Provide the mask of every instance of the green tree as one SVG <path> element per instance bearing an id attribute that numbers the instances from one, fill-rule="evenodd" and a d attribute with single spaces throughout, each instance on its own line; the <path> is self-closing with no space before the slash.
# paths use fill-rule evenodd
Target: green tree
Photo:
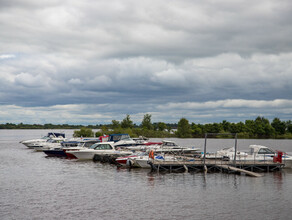
<path id="1" fill-rule="evenodd" d="M 232 133 L 238 133 L 243 132 L 243 128 L 242 124 L 238 123 L 231 123 L 229 127 L 229 132 Z"/>
<path id="2" fill-rule="evenodd" d="M 290 120 L 286 122 L 287 132 L 292 133 L 292 124 L 291 120 Z"/>
<path id="3" fill-rule="evenodd" d="M 232 132 L 230 130 L 230 126 L 231 126 L 230 122 L 229 122 L 225 120 L 223 120 L 221 124 L 224 131 L 227 132 Z"/>
<path id="4" fill-rule="evenodd" d="M 111 125 L 112 129 L 117 129 L 121 127 L 120 122 L 116 120 L 112 120 L 112 124 Z"/>
<path id="5" fill-rule="evenodd" d="M 204 128 L 204 132 L 207 133 L 220 133 L 222 129 L 222 125 L 217 123 L 212 123 L 214 124 L 205 124 Z"/>
<path id="6" fill-rule="evenodd" d="M 272 137 L 275 132 L 274 128 L 270 125 L 269 120 L 263 117 L 258 116 L 255 121 L 255 134 L 258 138 L 271 137 Z"/>
<path id="7" fill-rule="evenodd" d="M 93 137 L 94 135 L 94 131 L 93 133 L 92 129 L 84 127 L 82 128 L 78 131 L 77 130 L 75 131 L 74 132 L 73 136 L 76 137 Z"/>
<path id="8" fill-rule="evenodd" d="M 165 131 L 167 129 L 167 125 L 163 122 L 158 122 L 157 127 L 159 131 Z"/>
<path id="9" fill-rule="evenodd" d="M 254 137 L 255 135 L 255 122 L 252 120 L 246 120 L 245 123 L 245 129 L 248 134 L 249 137 Z"/>
<path id="10" fill-rule="evenodd" d="M 182 117 L 178 123 L 177 136 L 181 138 L 187 138 L 191 137 L 191 133 L 192 131 L 189 123 L 187 119 L 183 118 Z"/>
<path id="11" fill-rule="evenodd" d="M 285 134 L 286 130 L 286 123 L 281 121 L 279 118 L 274 118 L 273 123 L 272 121 L 271 125 L 275 130 L 276 134 L 281 135 Z"/>
<path id="12" fill-rule="evenodd" d="M 193 137 L 198 137 L 202 136 L 203 132 L 203 131 L 200 125 L 198 125 L 194 123 L 193 122 L 191 126 Z"/>
<path id="13" fill-rule="evenodd" d="M 246 130 L 245 125 L 243 122 L 239 122 L 238 124 L 237 122 L 237 128 L 239 133 L 245 132 L 245 128 Z"/>
<path id="14" fill-rule="evenodd" d="M 95 133 L 95 137 L 98 137 L 103 136 L 103 133 L 100 131 L 98 131 Z"/>
<path id="15" fill-rule="evenodd" d="M 127 114 L 126 118 L 123 119 L 121 123 L 121 127 L 124 128 L 133 128 L 133 123 L 130 118 L 130 115 Z"/>
<path id="16" fill-rule="evenodd" d="M 146 114 L 146 116 L 145 114 L 142 122 L 141 125 L 143 129 L 152 130 L 153 130 L 153 126 L 151 122 L 151 116 L 150 114 Z"/>
<path id="17" fill-rule="evenodd" d="M 107 134 L 108 132 L 109 131 L 107 126 L 106 125 L 102 125 L 101 127 L 101 131 L 103 134 Z"/>

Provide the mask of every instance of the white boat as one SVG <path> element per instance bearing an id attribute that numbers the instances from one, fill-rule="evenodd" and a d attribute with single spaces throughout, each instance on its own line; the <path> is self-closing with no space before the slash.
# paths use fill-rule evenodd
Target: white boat
<path id="1" fill-rule="evenodd" d="M 151 165 L 148 163 L 156 160 L 161 161 L 177 161 L 178 159 L 177 155 L 165 155 L 158 154 L 157 156 L 157 152 L 154 152 L 154 150 L 152 150 L 148 153 L 142 152 L 135 155 L 131 155 L 127 157 L 123 157 L 115 159 L 117 160 L 115 161 L 121 164 L 121 165 L 125 165 L 129 167 L 146 168 L 151 168 Z"/>
<path id="2" fill-rule="evenodd" d="M 131 167 L 144 168 L 151 168 L 151 164 L 150 166 L 149 162 L 152 162 L 156 160 L 159 161 L 177 161 L 177 158 L 174 156 L 169 156 L 171 155 L 165 156 L 159 155 L 155 156 L 152 158 L 149 157 L 149 155 L 144 155 L 146 156 L 130 157 L 127 161 L 127 165 Z"/>
<path id="3" fill-rule="evenodd" d="M 70 151 L 75 151 L 87 149 L 94 144 L 101 141 L 98 139 L 88 138 L 85 139 L 80 139 L 78 142 L 77 140 L 71 141 L 62 142 L 61 145 L 61 146 L 43 150 L 44 153 L 51 157 L 62 157 L 70 159 L 76 159 L 76 157 L 71 154 L 70 155 Z M 75 142 L 77 142 L 77 146 L 76 144 Z"/>
<path id="4" fill-rule="evenodd" d="M 49 132 L 47 135 L 41 138 L 36 139 L 24 140 L 19 142 L 21 143 L 28 147 L 29 148 L 34 148 L 41 143 L 43 143 L 47 141 L 48 139 L 61 137 L 64 138 L 65 138 L 65 134 L 63 133 L 53 132 Z"/>
<path id="5" fill-rule="evenodd" d="M 150 142 L 146 144 L 144 144 L 133 146 L 127 146 L 126 149 L 134 151 L 142 151 L 144 152 L 157 149 L 161 148 L 161 144 L 163 143 L 154 142 Z"/>
<path id="6" fill-rule="evenodd" d="M 228 148 L 224 148 L 220 150 L 215 152 L 216 153 L 209 153 L 207 152 L 205 157 L 208 159 L 218 159 L 233 160 L 234 158 L 235 151 L 235 147 L 232 147 Z M 248 154 L 245 152 L 237 151 L 236 153 L 237 159 L 239 159 L 246 158 Z M 204 155 L 204 154 L 202 154 L 201 156 L 203 159 Z"/>
<path id="7" fill-rule="evenodd" d="M 113 144 L 113 142 L 100 142 L 102 143 L 97 143 L 92 145 L 89 149 L 80 150 L 76 151 L 70 151 L 70 154 L 74 155 L 78 160 L 93 160 L 93 159 L 95 155 L 116 154 L 124 154 L 128 155 L 132 154 L 132 152 L 126 151 L 118 151 Z"/>
<path id="8" fill-rule="evenodd" d="M 282 163 L 285 164 L 285 168 L 292 168 L 292 156 L 289 155 L 283 152 L 274 150 L 265 146 L 259 145 L 250 145 L 249 148 L 249 152 L 245 152 L 239 151 L 236 152 L 236 161 L 242 161 L 240 162 L 249 161 L 259 161 L 263 162 L 268 161 L 275 161 L 276 157 L 277 157 L 279 152 L 283 153 L 282 154 Z M 206 154 L 206 158 L 211 159 L 221 159 L 234 160 L 235 153 L 235 149 L 236 148 L 233 147 L 229 148 L 225 148 L 216 152 L 217 153 Z"/>
<path id="9" fill-rule="evenodd" d="M 177 145 L 174 141 L 163 140 L 162 143 L 162 145 L 160 145 L 157 147 L 153 149 L 157 153 L 168 153 L 185 154 L 194 154 L 199 152 L 200 150 L 199 148 L 191 147 L 185 147 Z"/>
<path id="10" fill-rule="evenodd" d="M 114 143 L 114 146 L 117 148 L 125 148 L 131 146 L 135 146 L 137 145 L 136 141 L 132 140 L 134 139 L 128 138 L 127 139 L 123 139 L 118 141 Z"/>
<path id="11" fill-rule="evenodd" d="M 280 151 L 276 151 L 265 146 L 259 145 L 251 145 L 249 146 L 250 152 L 249 151 L 248 156 L 245 158 L 239 158 L 239 160 L 249 160 L 266 161 L 270 161 L 279 162 L 279 157 L 277 160 L 277 157 L 281 156 L 281 162 L 285 165 L 284 168 L 292 168 L 292 156 L 287 154 L 287 153 Z"/>
<path id="12" fill-rule="evenodd" d="M 36 151 L 42 151 L 47 150 L 53 148 L 59 148 L 61 147 L 61 143 L 65 141 L 66 139 L 62 137 L 54 137 L 56 138 L 51 138 L 46 141 L 47 142 L 38 143 L 34 145 L 33 144 L 30 148 L 34 149 Z"/>
<path id="13" fill-rule="evenodd" d="M 154 144 L 145 145 L 141 145 L 128 147 L 126 148 L 130 150 L 147 151 L 153 150 L 157 153 L 173 153 L 192 154 L 197 153 L 201 150 L 199 148 L 191 147 L 183 147 L 178 145 L 173 141 L 163 140 L 162 143 L 154 142 L 152 143 Z"/>
<path id="14" fill-rule="evenodd" d="M 127 148 L 128 149 L 139 150 L 142 148 L 148 147 L 146 146 L 148 145 L 155 145 L 160 144 L 162 143 L 154 142 L 148 142 L 148 139 L 144 137 L 135 138 L 131 138 L 128 134 L 111 134 L 110 136 L 109 134 L 108 142 L 114 142 L 114 146 L 118 149 L 119 148 L 123 149 Z"/>

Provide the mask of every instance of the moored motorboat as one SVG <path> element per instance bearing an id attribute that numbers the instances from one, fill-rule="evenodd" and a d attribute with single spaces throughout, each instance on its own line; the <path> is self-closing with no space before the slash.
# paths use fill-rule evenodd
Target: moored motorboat
<path id="1" fill-rule="evenodd" d="M 66 140 L 65 138 L 61 137 L 57 137 L 55 138 L 51 138 L 49 139 L 45 142 L 36 144 L 34 147 L 30 147 L 32 148 L 36 151 L 40 151 L 47 150 L 52 148 L 61 147 L 61 143 Z"/>
<path id="2" fill-rule="evenodd" d="M 73 141 L 62 142 L 61 145 L 61 147 L 53 147 L 49 149 L 43 150 L 43 151 L 47 156 L 52 157 L 62 157 L 70 159 L 76 159 L 76 157 L 71 154 L 70 155 L 70 151 L 76 151 L 80 150 L 87 149 L 92 145 L 100 142 L 100 140 L 95 138 L 87 138 L 83 139 L 80 139 L 78 142 L 77 140 Z M 79 143 L 77 144 L 77 146 L 75 142 Z"/>
<path id="3" fill-rule="evenodd" d="M 89 149 L 87 149 L 76 151 L 70 151 L 70 154 L 74 155 L 78 160 L 93 160 L 93 159 L 95 155 L 114 154 L 118 154 L 123 153 L 124 155 L 127 154 L 129 155 L 133 153 L 129 151 L 118 151 L 115 147 L 112 142 L 100 142 L 102 143 L 97 143 L 92 145 Z"/>
<path id="4" fill-rule="evenodd" d="M 155 155 L 157 156 L 151 155 L 153 156 L 147 155 L 143 155 L 145 156 L 140 156 L 133 158 L 129 158 L 127 162 L 127 166 L 128 165 L 131 167 L 143 168 L 147 168 L 147 169 L 151 168 L 151 166 L 149 162 L 160 161 L 176 161 L 178 160 L 176 156 L 172 155 Z"/>
<path id="5" fill-rule="evenodd" d="M 245 158 L 240 158 L 235 160 L 242 160 L 261 161 L 270 161 L 279 162 L 284 164 L 284 168 L 292 168 L 292 156 L 282 151 L 277 150 L 277 151 L 272 149 L 265 146 L 259 145 L 251 145 L 249 146 L 250 152 L 248 152 L 248 156 Z M 277 160 L 275 160 L 278 156 L 282 157 Z"/>
<path id="6" fill-rule="evenodd" d="M 134 146 L 126 147 L 126 148 L 130 150 L 147 151 L 153 150 L 157 153 L 167 153 L 186 154 L 194 154 L 199 152 L 200 150 L 199 148 L 191 147 L 183 147 L 178 145 L 173 141 L 164 140 L 161 142 L 152 142 L 146 143 L 143 145 Z"/>
<path id="7" fill-rule="evenodd" d="M 237 150 L 235 154 L 235 147 L 227 148 L 220 150 L 215 153 L 206 153 L 206 158 L 209 159 L 217 159 L 232 160 L 236 159 L 236 161 L 245 162 L 245 161 L 264 162 L 269 162 L 273 161 L 276 162 L 280 162 L 273 159 L 280 154 L 281 154 L 281 159 L 280 161 L 285 165 L 284 168 L 292 168 L 292 156 L 291 156 L 284 152 L 280 151 L 276 151 L 272 149 L 265 146 L 259 145 L 250 145 L 249 148 L 249 152 L 238 151 Z M 204 156 L 203 154 L 202 157 Z"/>
<path id="8" fill-rule="evenodd" d="M 143 137 L 136 138 L 132 138 L 127 134 L 110 134 L 109 137 L 108 142 L 114 142 L 114 146 L 118 149 L 119 148 L 124 149 L 124 148 L 136 150 L 141 150 L 141 148 L 147 148 L 147 146 L 154 145 L 159 145 L 163 143 L 159 142 L 149 142 L 147 138 Z"/>
<path id="9" fill-rule="evenodd" d="M 161 145 L 159 147 L 155 148 L 155 152 L 160 153 L 166 153 L 189 154 L 194 154 L 201 150 L 200 149 L 195 147 L 185 147 L 177 145 L 174 141 L 171 141 L 163 140 Z"/>
<path id="10" fill-rule="evenodd" d="M 130 165 L 127 163 L 129 163 L 129 159 L 133 159 L 137 158 L 141 156 L 145 156 L 147 154 L 144 152 L 139 152 L 137 153 L 133 153 L 132 155 L 124 156 L 116 158 L 116 162 L 120 165 L 122 166 L 126 166 Z"/>
<path id="11" fill-rule="evenodd" d="M 141 152 L 124 157 L 120 157 L 116 159 L 116 162 L 120 165 L 134 168 L 151 168 L 149 162 L 158 161 L 177 161 L 177 155 L 169 155 L 163 154 L 163 155 L 159 153 L 154 151 L 155 150 L 151 150 L 148 152 Z"/>
<path id="12" fill-rule="evenodd" d="M 229 148 L 224 148 L 220 150 L 215 152 L 216 153 L 211 153 L 207 152 L 205 156 L 205 158 L 210 159 L 215 159 L 232 160 L 234 158 L 235 152 L 235 147 L 227 147 Z M 236 153 L 237 159 L 242 158 L 246 158 L 248 154 L 245 152 L 240 151 L 236 151 Z M 204 156 L 203 152 L 201 155 L 202 159 Z"/>
<path id="13" fill-rule="evenodd" d="M 66 158 L 69 159 L 76 159 L 78 158 L 69 152 L 73 151 L 78 151 L 88 149 L 94 144 L 102 142 L 101 141 L 100 137 L 99 139 L 95 139 L 89 138 L 90 139 L 85 138 L 87 139 L 82 139 L 78 145 L 78 146 L 75 147 L 63 148 L 64 153 L 66 154 Z"/>
<path id="14" fill-rule="evenodd" d="M 48 142 L 46 141 L 52 138 L 64 138 L 65 140 L 65 135 L 64 133 L 56 132 L 49 132 L 47 135 L 42 137 L 42 138 L 26 140 L 20 141 L 20 143 L 21 143 L 28 147 L 29 148 L 33 149 L 38 146 L 42 143 Z"/>

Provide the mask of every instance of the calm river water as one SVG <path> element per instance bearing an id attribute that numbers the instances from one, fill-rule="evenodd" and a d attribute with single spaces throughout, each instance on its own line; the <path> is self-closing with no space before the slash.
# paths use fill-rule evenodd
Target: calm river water
<path id="1" fill-rule="evenodd" d="M 34 152 L 18 142 L 22 140 L 37 138 L 46 134 L 47 130 L 0 130 L 0 220 L 13 219 L 167 219 L 282 219 L 291 219 L 292 197 L 292 170 L 283 170 L 282 172 L 264 173 L 264 177 L 254 178 L 242 175 L 215 173 L 168 173 L 164 174 L 152 173 L 148 170 L 136 169 L 120 169 L 113 165 L 90 162 L 79 162 L 71 160 L 52 158 L 46 158 L 44 153 Z M 249 144 L 260 144 L 292 153 L 292 140 L 238 140 L 238 146 L 240 150 L 248 149 Z M 216 139 L 207 139 L 208 152 L 235 145 L 234 140 Z M 183 146 L 195 146 L 203 149 L 204 139 L 171 139 Z M 66 130 L 67 137 L 72 137 L 73 130 Z"/>

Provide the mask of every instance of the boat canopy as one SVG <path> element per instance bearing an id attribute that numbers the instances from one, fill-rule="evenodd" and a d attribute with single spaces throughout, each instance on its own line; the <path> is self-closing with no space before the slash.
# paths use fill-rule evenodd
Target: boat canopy
<path id="1" fill-rule="evenodd" d="M 128 139 L 130 138 L 129 134 L 113 134 L 109 135 L 108 143 L 109 142 L 117 142 L 121 140 Z"/>

